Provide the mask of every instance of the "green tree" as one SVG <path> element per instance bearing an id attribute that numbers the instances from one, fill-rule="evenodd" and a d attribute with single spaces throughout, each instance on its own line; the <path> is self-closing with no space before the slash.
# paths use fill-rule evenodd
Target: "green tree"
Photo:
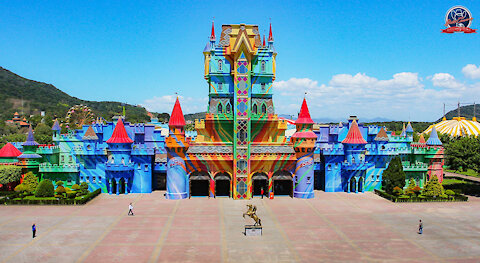
<path id="1" fill-rule="evenodd" d="M 388 167 L 384 171 L 382 177 L 382 189 L 386 192 L 393 195 L 393 191 L 394 187 L 398 187 L 403 189 L 405 185 L 405 173 L 404 173 L 402 164 L 400 159 L 397 155 L 397 157 L 393 158 Z"/>
<path id="2" fill-rule="evenodd" d="M 443 195 L 444 191 L 442 184 L 440 184 L 436 175 L 432 175 L 432 177 L 427 183 L 424 188 L 424 195 L 426 196 L 433 197 L 437 197 Z"/>
<path id="3" fill-rule="evenodd" d="M 52 181 L 48 179 L 44 179 L 46 180 L 42 180 L 38 185 L 35 191 L 35 197 L 53 197 L 54 195 L 54 187 Z"/>
<path id="4" fill-rule="evenodd" d="M 43 123 L 39 123 L 35 129 L 35 133 L 34 136 L 36 141 L 40 144 L 50 144 L 53 142 L 52 137 L 53 133 L 50 127 Z"/>
<path id="5" fill-rule="evenodd" d="M 63 186 L 64 184 L 64 182 L 62 181 L 57 181 L 55 184 L 58 186 Z"/>
<path id="6" fill-rule="evenodd" d="M 462 137 L 453 139 L 447 146 L 445 150 L 446 159 L 446 163 L 450 169 L 457 171 L 464 171 L 468 169 L 473 169 L 480 173 L 480 142 L 479 138 L 472 137 Z"/>
<path id="7" fill-rule="evenodd" d="M 1 165 L 0 168 L 0 184 L 6 184 L 19 181 L 21 178 L 21 167 L 20 167 L 13 165 Z"/>
<path id="8" fill-rule="evenodd" d="M 410 178 L 408 187 L 407 188 L 405 192 L 408 195 L 413 196 L 415 194 L 414 190 L 417 185 L 416 184 L 415 180 L 412 178 Z"/>
<path id="9" fill-rule="evenodd" d="M 25 186 L 26 191 L 30 193 L 34 192 L 38 185 L 38 178 L 32 173 L 34 172 L 29 172 L 25 174 L 22 184 Z"/>

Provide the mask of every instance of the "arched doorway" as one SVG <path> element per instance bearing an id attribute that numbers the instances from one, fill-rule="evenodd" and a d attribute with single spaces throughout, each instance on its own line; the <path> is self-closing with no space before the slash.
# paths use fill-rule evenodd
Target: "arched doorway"
<path id="1" fill-rule="evenodd" d="M 363 177 L 360 177 L 358 181 L 358 192 L 362 192 L 364 191 L 363 187 L 364 189 L 364 181 Z"/>
<path id="2" fill-rule="evenodd" d="M 256 172 L 258 173 L 254 173 L 252 177 L 253 191 L 253 196 L 260 196 L 262 188 L 263 188 L 265 196 L 267 194 L 268 190 L 268 175 L 262 172 Z"/>
<path id="3" fill-rule="evenodd" d="M 356 188 L 357 190 L 356 186 L 357 186 L 355 177 L 352 177 L 350 180 L 350 192 L 356 192 Z"/>
<path id="4" fill-rule="evenodd" d="M 215 196 L 225 196 L 229 197 L 230 195 L 230 191 L 231 179 L 229 174 L 225 172 L 221 173 L 218 173 L 215 177 Z"/>
<path id="5" fill-rule="evenodd" d="M 198 171 L 191 173 L 191 174 L 189 178 L 190 186 L 190 196 L 209 196 L 209 186 L 210 178 L 207 172 L 199 172 Z"/>
<path id="6" fill-rule="evenodd" d="M 116 194 L 117 192 L 117 183 L 115 179 L 113 177 L 111 180 L 111 184 L 110 189 L 111 187 L 111 192 L 112 194 Z"/>
<path id="7" fill-rule="evenodd" d="M 118 185 L 119 183 L 119 194 L 125 194 L 126 187 L 125 186 L 125 180 L 123 177 L 119 180 Z"/>
<path id="8" fill-rule="evenodd" d="M 273 174 L 272 178 L 273 182 L 273 191 L 275 195 L 286 195 L 293 196 L 293 178 L 290 172 L 286 171 L 278 171 Z"/>

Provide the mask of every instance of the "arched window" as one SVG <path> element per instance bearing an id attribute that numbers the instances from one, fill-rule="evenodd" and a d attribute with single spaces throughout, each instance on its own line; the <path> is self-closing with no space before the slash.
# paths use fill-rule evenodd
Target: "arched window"
<path id="1" fill-rule="evenodd" d="M 221 103 L 219 103 L 217 107 L 217 113 L 223 113 L 223 107 Z"/>
<path id="2" fill-rule="evenodd" d="M 228 102 L 226 105 L 226 113 L 231 113 L 231 104 Z"/>
<path id="3" fill-rule="evenodd" d="M 221 71 L 223 70 L 223 61 L 222 60 L 218 60 L 218 70 Z"/>
<path id="4" fill-rule="evenodd" d="M 264 72 L 265 72 L 266 68 L 266 64 L 265 61 L 262 61 L 261 64 L 261 71 Z"/>
<path id="5" fill-rule="evenodd" d="M 125 164 L 125 160 L 124 157 L 122 157 L 121 162 L 123 164 Z"/>
<path id="6" fill-rule="evenodd" d="M 265 114 L 266 114 L 267 110 L 267 108 L 265 104 L 262 104 L 262 113 Z"/>
<path id="7" fill-rule="evenodd" d="M 252 112 L 254 113 L 252 114 L 258 114 L 258 110 L 256 102 L 253 106 Z"/>
<path id="8" fill-rule="evenodd" d="M 218 83 L 218 90 L 221 91 L 222 91 L 223 87 L 223 83 Z"/>
<path id="9" fill-rule="evenodd" d="M 266 88 L 266 84 L 265 83 L 261 83 L 261 91 L 264 92 Z"/>

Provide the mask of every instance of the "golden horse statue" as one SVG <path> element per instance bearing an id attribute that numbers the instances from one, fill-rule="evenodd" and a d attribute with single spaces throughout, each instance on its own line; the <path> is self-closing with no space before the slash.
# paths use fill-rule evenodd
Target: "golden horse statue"
<path id="1" fill-rule="evenodd" d="M 243 213 L 243 217 L 245 218 L 245 214 L 246 215 L 253 219 L 255 222 L 254 226 L 261 226 L 261 220 L 256 214 L 256 210 L 257 210 L 256 206 L 251 204 L 247 204 L 248 209 L 247 212 Z"/>

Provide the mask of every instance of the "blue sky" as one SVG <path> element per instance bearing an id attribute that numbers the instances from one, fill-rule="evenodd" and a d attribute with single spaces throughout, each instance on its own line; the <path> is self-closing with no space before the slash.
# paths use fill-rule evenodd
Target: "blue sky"
<path id="1" fill-rule="evenodd" d="M 217 35 L 222 24 L 243 23 L 258 24 L 262 33 L 268 33 L 268 25 L 271 18 L 277 53 L 277 72 L 274 98 L 277 114 L 295 114 L 299 110 L 304 91 L 308 92 L 308 101 L 313 118 L 344 119 L 353 114 L 365 119 L 379 117 L 398 120 L 418 120 L 433 121 L 441 116 L 444 101 L 451 110 L 458 100 L 465 102 L 480 101 L 480 34 L 442 34 L 445 14 L 450 7 L 460 4 L 468 7 L 474 18 L 480 17 L 480 6 L 472 1 L 223 1 L 138 1 L 12 1 L 3 1 L 0 10 L 0 66 L 30 79 L 50 83 L 73 96 L 90 100 L 112 100 L 144 105 L 150 110 L 170 112 L 173 106 L 174 93 L 178 91 L 185 112 L 206 111 L 208 86 L 203 78 L 203 50 L 210 32 L 212 16 L 215 20 Z M 479 19 L 474 19 L 471 28 L 480 28 Z"/>

